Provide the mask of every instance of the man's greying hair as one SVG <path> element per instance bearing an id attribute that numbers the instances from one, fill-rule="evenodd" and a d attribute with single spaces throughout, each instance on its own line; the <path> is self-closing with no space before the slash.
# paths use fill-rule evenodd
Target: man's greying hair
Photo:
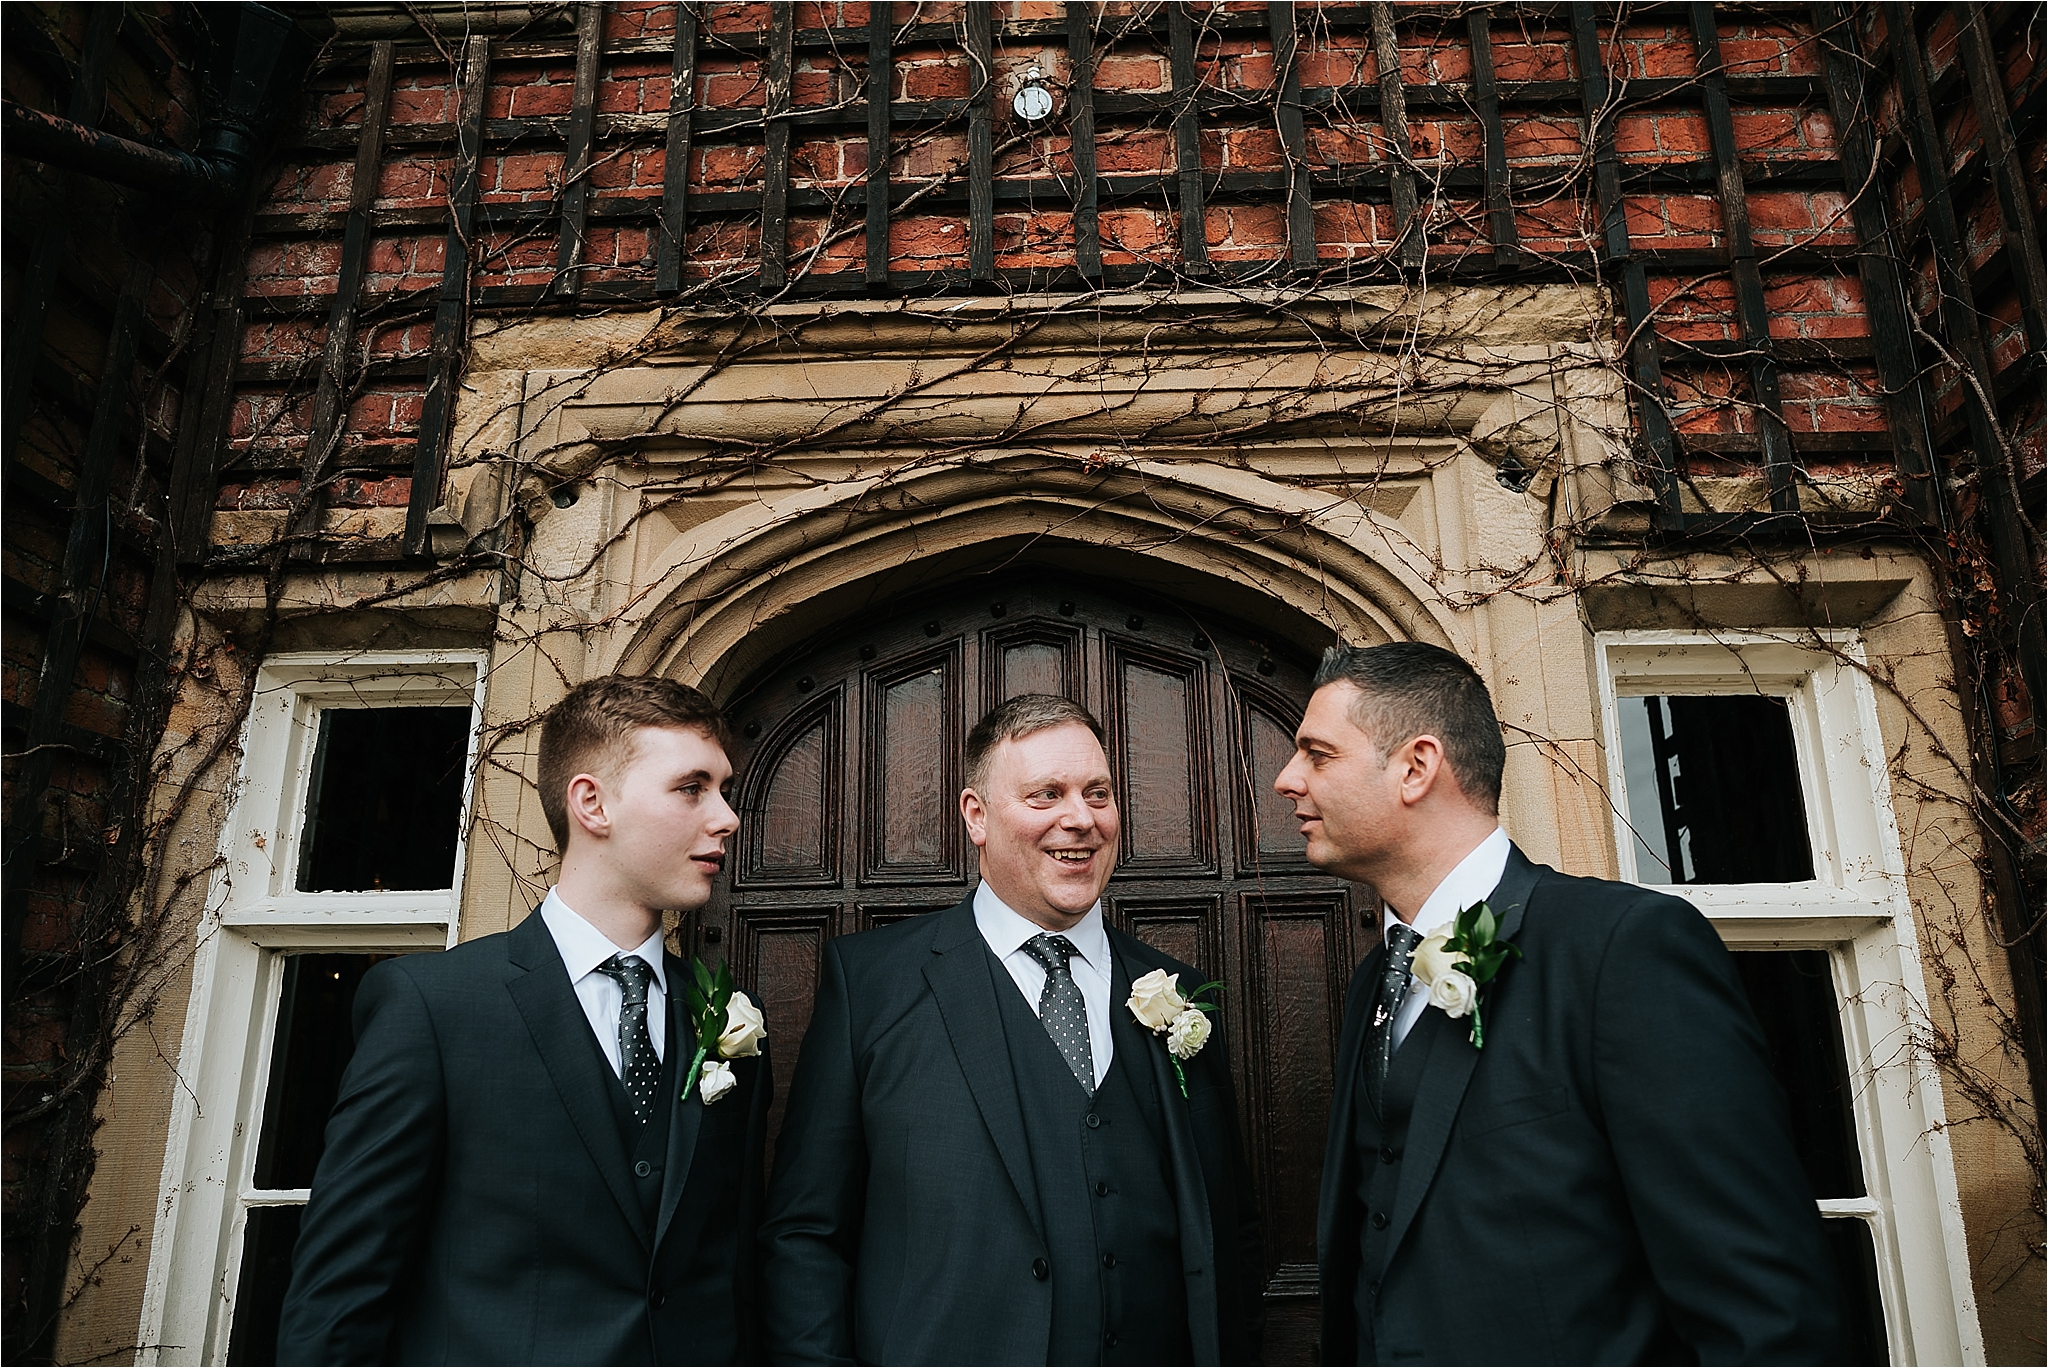
<path id="1" fill-rule="evenodd" d="M 1350 709 L 1351 720 L 1370 736 L 1382 764 L 1393 749 L 1424 733 L 1438 737 L 1459 787 L 1476 803 L 1497 814 L 1505 755 L 1502 732 L 1486 686 L 1472 666 L 1453 652 L 1422 642 L 1400 642 L 1362 648 L 1335 645 L 1326 651 L 1312 683 L 1316 689 L 1343 680 L 1360 690 Z"/>
<path id="2" fill-rule="evenodd" d="M 1104 740 L 1104 731 L 1094 716 L 1082 705 L 1064 697 L 1046 694 L 1022 694 L 1010 699 L 988 712 L 969 733 L 965 746 L 965 785 L 979 793 L 986 782 L 990 758 L 1001 741 L 1019 739 L 1063 724 L 1078 723 L 1086 727 L 1100 743 Z"/>
<path id="3" fill-rule="evenodd" d="M 630 758 L 634 730 L 645 727 L 680 727 L 698 730 L 724 749 L 731 749 L 727 723 L 717 706 L 699 690 L 661 677 L 610 675 L 586 681 L 577 686 L 548 712 L 541 729 L 538 763 L 541 803 L 559 852 L 566 854 L 569 828 L 565 785 L 579 773 L 609 774 Z"/>

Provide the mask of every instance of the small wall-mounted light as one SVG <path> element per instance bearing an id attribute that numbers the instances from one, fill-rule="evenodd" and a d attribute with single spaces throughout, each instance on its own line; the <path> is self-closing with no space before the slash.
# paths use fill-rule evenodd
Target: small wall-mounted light
<path id="1" fill-rule="evenodd" d="M 1035 64 L 1025 71 L 1024 82 L 1013 98 L 1013 108 L 1019 117 L 1029 122 L 1036 122 L 1044 119 L 1051 114 L 1054 104 L 1053 94 L 1045 84 L 1042 70 Z"/>

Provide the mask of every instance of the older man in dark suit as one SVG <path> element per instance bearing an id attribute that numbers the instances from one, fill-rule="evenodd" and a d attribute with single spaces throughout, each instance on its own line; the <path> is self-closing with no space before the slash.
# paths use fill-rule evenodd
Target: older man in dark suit
<path id="1" fill-rule="evenodd" d="M 1361 964 L 1347 998 L 1320 1203 L 1324 1363 L 1832 1363 L 1837 1315 L 1818 1214 L 1793 1148 L 1784 1105 L 1728 950 L 1690 904 L 1634 886 L 1565 876 L 1527 860 L 1498 826 L 1502 736 L 1483 682 L 1465 661 L 1433 645 L 1405 643 L 1328 652 L 1278 793 L 1293 800 L 1315 866 L 1374 887 L 1384 901 L 1384 943 Z"/>
<path id="2" fill-rule="evenodd" d="M 970 733 L 961 812 L 981 856 L 982 886 L 957 908 L 829 944 L 812 1025 L 794 1077 L 762 1234 L 768 1351 L 775 1361 L 826 1363 L 1237 1363 L 1254 1361 L 1259 1347 L 1262 1262 L 1223 1049 L 1201 1047 L 1207 1023 L 1166 989 L 1193 992 L 1196 972 L 1105 926 L 1099 899 L 1115 863 L 1120 821 L 1098 723 L 1077 703 L 1030 694 L 999 706 Z"/>

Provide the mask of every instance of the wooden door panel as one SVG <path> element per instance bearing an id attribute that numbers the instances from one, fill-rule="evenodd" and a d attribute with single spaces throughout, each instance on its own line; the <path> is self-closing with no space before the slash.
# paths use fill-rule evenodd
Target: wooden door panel
<path id="1" fill-rule="evenodd" d="M 861 779 L 868 796 L 864 824 L 862 884 L 956 882 L 966 878 L 962 852 L 967 845 L 957 811 L 963 747 L 960 650 L 955 645 L 917 655 L 884 671 L 872 671 L 866 680 L 868 741 L 876 756 Z"/>
<path id="2" fill-rule="evenodd" d="M 1221 975 L 1223 928 L 1219 897 L 1148 898 L 1112 895 L 1106 899 L 1106 916 L 1114 927 L 1195 968 L 1203 977 L 1177 985 L 1183 993 L 1190 993 L 1202 983 Z"/>
<path id="3" fill-rule="evenodd" d="M 1293 803 L 1273 791 L 1273 781 L 1294 753 L 1294 719 L 1283 718 L 1281 703 L 1245 681 L 1236 681 L 1237 792 L 1242 795 L 1235 835 L 1239 871 L 1309 873 L 1300 827 L 1293 815 Z"/>
<path id="4" fill-rule="evenodd" d="M 1082 701 L 1082 632 L 1078 629 L 1041 621 L 1028 621 L 986 630 L 982 635 L 984 688 L 977 717 L 1005 700 L 1027 693 L 1046 693 Z"/>
<path id="5" fill-rule="evenodd" d="M 739 886 L 837 885 L 839 878 L 841 760 L 840 691 L 835 690 L 785 724 L 771 737 L 756 784 L 742 784 L 741 811 L 752 816 L 740 847 L 745 854 L 734 876 Z"/>
<path id="6" fill-rule="evenodd" d="M 1209 737 L 1205 662 L 1141 644 L 1114 640 L 1106 643 L 1104 693 L 1109 702 L 1105 724 L 1121 792 L 1122 841 L 1118 870 L 1132 876 L 1154 876 L 1164 873 L 1199 875 L 1215 870 L 1215 765 Z"/>
<path id="7" fill-rule="evenodd" d="M 744 687 L 731 704 L 743 828 L 733 882 L 679 929 L 680 939 L 715 961 L 722 944 L 769 1014 L 778 1077 L 788 1085 L 810 1020 L 824 942 L 833 935 L 874 929 L 950 906 L 973 889 L 977 866 L 957 813 L 965 730 L 991 705 L 1023 692 L 1053 692 L 1087 703 L 1103 721 L 1124 827 L 1118 869 L 1104 900 L 1110 923 L 1223 982 L 1218 1045 L 1227 1051 L 1268 1233 L 1269 1362 L 1311 1362 L 1315 1331 L 1314 1217 L 1343 988 L 1376 929 L 1360 929 L 1351 891 L 1308 867 L 1290 805 L 1270 792 L 1308 693 L 1307 661 L 1288 645 L 1180 605 L 1041 568 L 862 614 Z"/>
<path id="8" fill-rule="evenodd" d="M 1316 1263 L 1316 1183 L 1301 1183 L 1302 1173 L 1320 1172 L 1327 1129 L 1342 986 L 1332 984 L 1332 964 L 1344 962 L 1346 902 L 1336 895 L 1306 893 L 1285 897 L 1246 896 L 1241 903 L 1241 918 L 1248 937 L 1251 1010 L 1260 1026 L 1249 1043 L 1248 1071 L 1253 1081 L 1259 1115 L 1266 1119 L 1254 1142 L 1269 1260 L 1283 1266 Z"/>

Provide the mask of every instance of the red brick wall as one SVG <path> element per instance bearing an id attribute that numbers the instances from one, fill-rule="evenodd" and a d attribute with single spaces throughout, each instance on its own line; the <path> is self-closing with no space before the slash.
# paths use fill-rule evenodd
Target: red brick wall
<path id="1" fill-rule="evenodd" d="M 1807 8 L 1726 7 L 1720 31 L 1774 342 L 1779 343 L 1785 418 L 1811 468 L 1884 459 L 1887 447 L 1842 177 L 1828 171 L 1838 144 Z M 1627 188 L 1625 216 L 1635 250 L 1648 254 L 1655 329 L 1665 342 L 1666 405 L 1702 468 L 1753 461 L 1757 421 L 1746 369 L 1687 347 L 1739 341 L 1723 210 L 1715 194 L 1694 47 L 1684 8 L 1648 6 L 1598 26 L 1603 58 L 1617 83 L 1608 113 Z M 252 310 L 221 506 L 246 508 L 285 498 L 303 446 L 322 317 L 334 286 L 365 75 L 360 48 L 337 47 L 313 83 L 304 134 L 281 154 L 248 263 Z M 371 361 L 347 424 L 341 505 L 404 502 L 441 269 L 458 97 L 450 61 L 425 47 L 401 48 L 392 128 L 440 125 L 438 138 L 388 148 L 381 168 L 359 355 Z M 666 4 L 608 6 L 584 269 L 586 302 L 652 301 L 674 13 Z M 1584 113 L 1575 96 L 1516 84 L 1580 79 L 1564 8 L 1498 12 L 1491 42 L 1519 236 L 1537 274 L 1591 278 L 1598 223 Z M 1270 100 L 1275 64 L 1262 3 L 1197 5 L 1199 83 L 1228 102 L 1203 114 L 1204 237 L 1219 275 L 1273 279 L 1286 258 L 1284 193 L 1231 178 L 1286 171 Z M 1462 7 L 1411 4 L 1395 8 L 1435 279 L 1494 278 L 1489 226 L 1476 184 L 1484 133 L 1468 96 L 1473 58 Z M 472 287 L 480 307 L 529 307 L 555 275 L 564 152 L 559 128 L 514 142 L 501 123 L 487 129 Z M 1306 116 L 1309 163 L 1325 180 L 1383 169 L 1388 162 L 1364 7 L 1299 5 L 1301 84 L 1330 91 Z M 732 192 L 761 191 L 765 159 L 760 126 L 699 135 L 692 153 L 684 296 L 709 305 L 751 296 L 761 228 L 758 208 L 733 206 Z M 892 289 L 934 293 L 966 287 L 965 118 L 908 121 L 899 106 L 890 161 L 897 187 L 947 182 L 953 190 L 898 214 L 889 231 Z M 793 196 L 787 235 L 794 289 L 862 294 L 859 188 L 869 155 L 862 129 L 798 124 L 792 133 L 791 188 L 845 198 L 832 210 Z M 1065 90 L 1043 127 L 1024 127 L 1007 109 L 1013 78 L 1035 62 L 1057 89 L 1070 78 L 1061 4 L 998 4 L 995 176 L 1000 183 L 1072 177 Z M 799 4 L 791 105 L 800 115 L 863 99 L 866 4 Z M 764 107 L 767 69 L 762 34 L 765 4 L 706 4 L 694 90 L 700 116 Z M 1394 212 L 1384 200 L 1318 184 L 1314 216 L 1320 279 L 1333 284 L 1393 280 Z M 565 120 L 573 102 L 574 37 L 526 34 L 504 38 L 492 64 L 486 118 Z M 1006 283 L 1075 284 L 1072 202 L 1049 194 L 1027 208 L 999 197 L 993 226 L 996 267 Z M 1172 280 L 1179 251 L 1176 211 L 1162 190 L 1103 202 L 1100 223 L 1104 266 L 1125 279 Z M 950 26 L 950 39 L 898 43 L 890 85 L 895 100 L 961 100 L 975 88 L 959 3 L 919 6 L 919 24 Z M 1130 6 L 1111 4 L 1097 19 L 1098 99 L 1169 91 L 1171 66 L 1163 24 L 1133 25 Z M 1175 143 L 1170 112 L 1097 112 L 1097 165 L 1104 178 L 1173 172 Z M 2018 103 L 2037 88 L 2030 59 L 2016 55 L 2006 75 Z M 2013 317 L 2002 316 L 1998 355 L 2009 366 L 2024 348 Z M 1781 190 L 1768 182 L 1804 161 L 1825 169 Z M 849 29 L 832 51 L 804 41 L 834 29 Z M 1961 117 L 1946 132 L 1958 148 L 1972 137 Z M 515 205 L 529 216 L 513 225 L 489 217 Z M 1685 83 L 1662 93 L 1639 85 L 1661 77 Z M 1454 108 L 1425 103 L 1448 87 Z M 2038 168 L 2039 118 L 2028 146 Z"/>

